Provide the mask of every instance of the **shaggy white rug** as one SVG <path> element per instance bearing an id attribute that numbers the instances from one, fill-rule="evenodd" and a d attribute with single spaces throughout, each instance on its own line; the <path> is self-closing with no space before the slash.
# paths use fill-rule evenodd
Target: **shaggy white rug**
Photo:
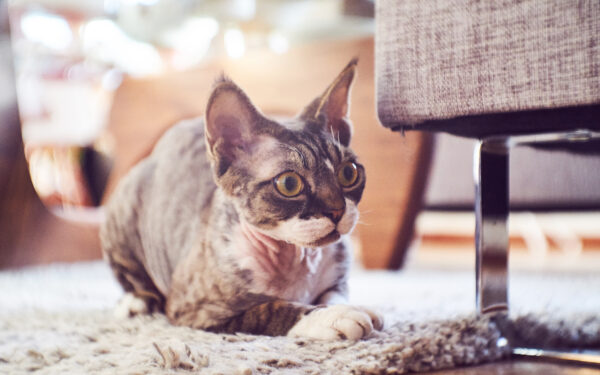
<path id="1" fill-rule="evenodd" d="M 497 322 L 474 316 L 474 277 L 472 272 L 411 269 L 400 272 L 379 272 L 353 271 L 350 284 L 352 303 L 371 306 L 386 315 L 386 328 L 359 342 L 326 342 L 244 335 L 220 335 L 169 325 L 163 315 L 145 316 L 122 320 L 113 319 L 112 308 L 122 293 L 104 262 L 70 264 L 61 264 L 0 273 L 0 374 L 40 373 L 55 374 L 71 373 L 128 374 L 183 373 L 220 374 L 342 374 L 401 373 L 468 365 L 497 360 L 507 355 L 510 349 L 499 330 L 515 336 L 510 343 L 555 346 L 571 346 L 600 347 L 600 278 L 599 274 L 512 272 L 510 293 L 512 310 L 510 320 Z"/>

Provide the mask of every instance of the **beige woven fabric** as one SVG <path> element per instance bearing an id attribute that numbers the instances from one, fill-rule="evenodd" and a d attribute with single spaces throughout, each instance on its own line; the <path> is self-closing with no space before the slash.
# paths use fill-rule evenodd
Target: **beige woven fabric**
<path id="1" fill-rule="evenodd" d="M 600 0 L 505 0 L 501 1 L 449 0 L 416 1 L 412 0 L 381 0 L 376 2 L 376 77 L 379 118 L 387 127 L 415 125 L 426 120 L 436 120 L 468 115 L 487 114 L 594 104 L 600 104 Z"/>

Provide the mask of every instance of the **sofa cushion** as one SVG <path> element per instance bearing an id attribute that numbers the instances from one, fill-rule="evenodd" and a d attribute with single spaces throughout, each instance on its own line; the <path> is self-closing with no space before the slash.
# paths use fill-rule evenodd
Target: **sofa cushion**
<path id="1" fill-rule="evenodd" d="M 385 126 L 398 129 L 440 130 L 470 136 L 517 132 L 535 132 L 577 127 L 600 129 L 600 2 L 596 0 L 507 0 L 503 1 L 447 0 L 414 1 L 410 0 L 381 0 L 376 2 L 376 81 L 379 118 Z M 575 120 L 563 122 L 557 110 L 567 107 L 569 111 L 563 118 Z M 515 126 L 521 114 L 529 118 Z"/>

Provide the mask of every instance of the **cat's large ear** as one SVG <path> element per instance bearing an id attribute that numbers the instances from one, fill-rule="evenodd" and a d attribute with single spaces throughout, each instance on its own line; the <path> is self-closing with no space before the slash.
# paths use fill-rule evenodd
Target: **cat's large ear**
<path id="1" fill-rule="evenodd" d="M 349 145 L 352 133 L 352 126 L 349 117 L 351 87 L 356 73 L 356 67 L 358 59 L 354 57 L 330 85 L 323 94 L 311 102 L 301 113 L 299 117 L 305 120 L 316 120 L 319 122 L 325 122 L 329 129 L 344 147 Z"/>
<path id="2" fill-rule="evenodd" d="M 225 77 L 221 77 L 216 83 L 208 101 L 205 114 L 205 132 L 209 155 L 216 164 L 215 172 L 218 176 L 222 175 L 237 158 L 252 151 L 252 147 L 256 143 L 257 135 L 256 129 L 261 122 L 262 116 L 244 92 L 232 81 Z"/>

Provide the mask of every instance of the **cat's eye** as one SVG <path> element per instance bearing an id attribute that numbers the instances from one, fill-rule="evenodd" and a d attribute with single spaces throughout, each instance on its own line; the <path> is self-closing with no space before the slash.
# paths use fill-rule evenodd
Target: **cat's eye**
<path id="1" fill-rule="evenodd" d="M 302 179 L 298 174 L 294 172 L 289 171 L 281 174 L 277 176 L 274 180 L 274 184 L 276 188 L 280 193 L 286 197 L 294 197 L 300 194 L 304 190 L 304 185 Z"/>
<path id="2" fill-rule="evenodd" d="M 358 179 L 358 169 L 355 163 L 351 162 L 344 162 L 338 170 L 337 176 L 340 183 L 343 187 L 349 187 L 356 183 Z"/>

